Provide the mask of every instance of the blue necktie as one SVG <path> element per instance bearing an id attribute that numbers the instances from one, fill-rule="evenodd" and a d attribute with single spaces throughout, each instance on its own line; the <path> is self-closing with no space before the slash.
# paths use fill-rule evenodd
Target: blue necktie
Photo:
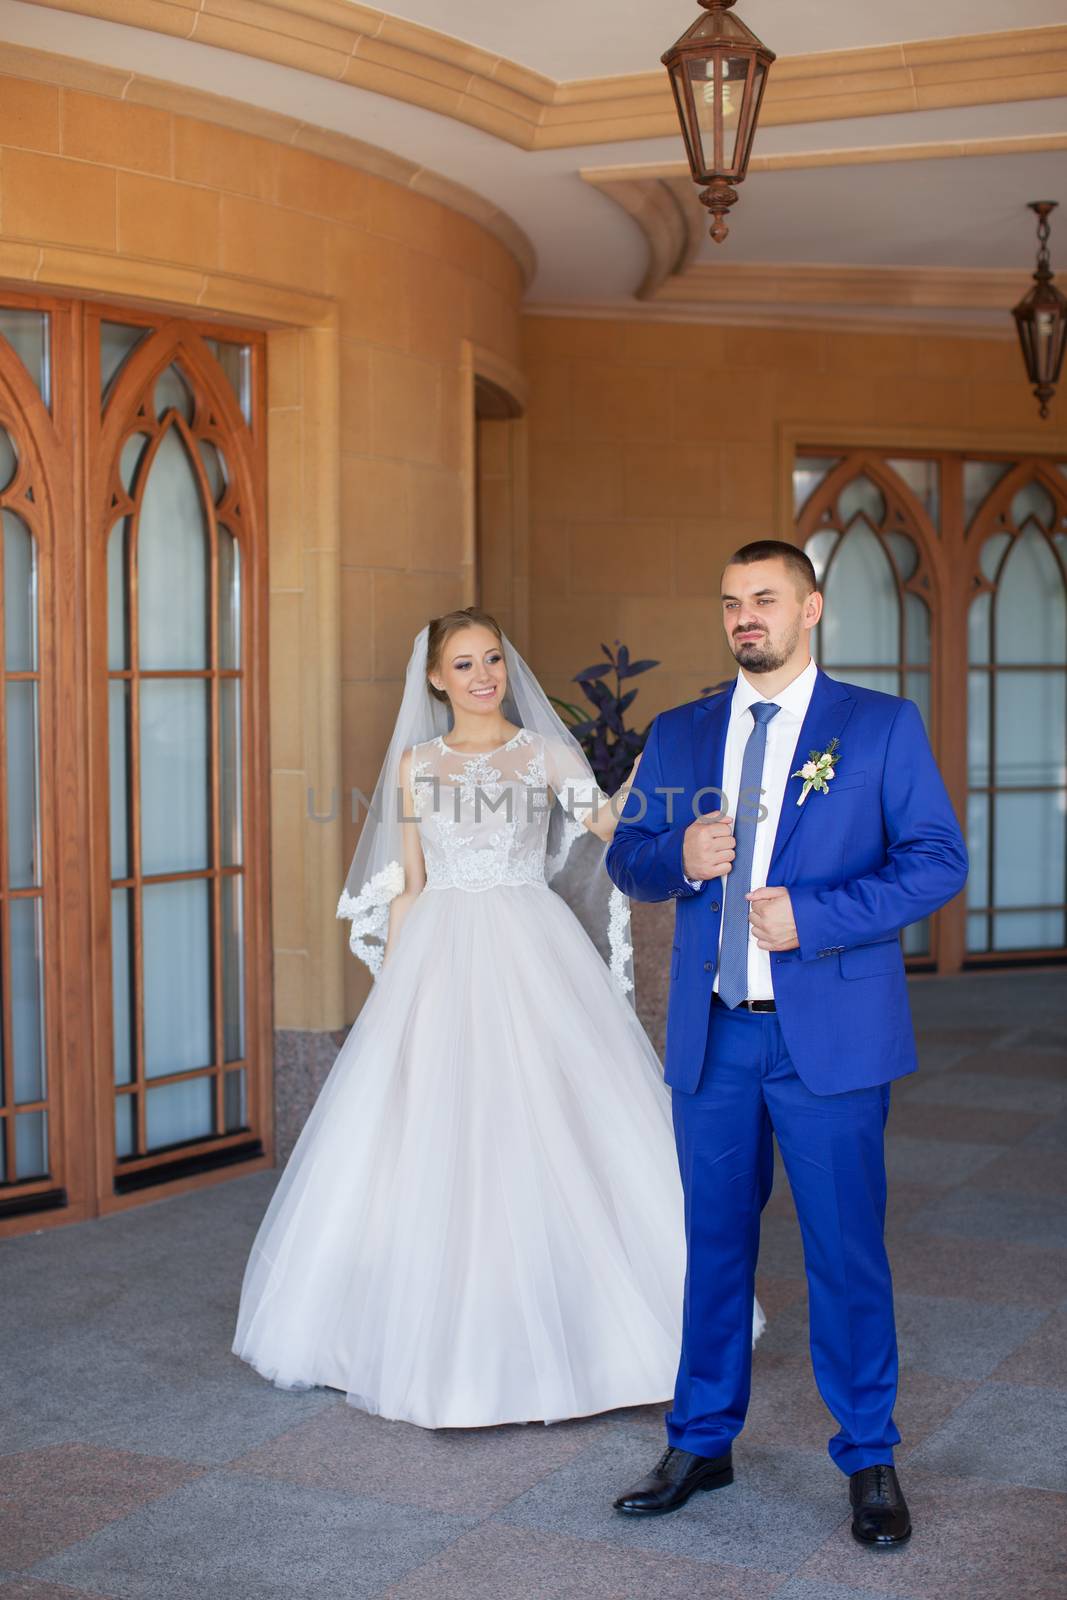
<path id="1" fill-rule="evenodd" d="M 746 744 L 743 757 L 738 803 L 735 812 L 735 858 L 726 884 L 718 979 L 718 996 L 732 1009 L 748 997 L 749 905 L 744 896 L 750 889 L 759 800 L 756 792 L 761 790 L 768 724 L 781 709 L 777 704 L 761 701 L 750 707 L 755 724 Z"/>

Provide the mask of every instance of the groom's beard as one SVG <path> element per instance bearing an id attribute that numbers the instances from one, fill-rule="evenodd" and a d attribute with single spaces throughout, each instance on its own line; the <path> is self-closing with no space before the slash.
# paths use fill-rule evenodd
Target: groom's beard
<path id="1" fill-rule="evenodd" d="M 738 643 L 731 637 L 730 645 L 733 655 L 740 665 L 749 672 L 757 674 L 778 671 L 795 651 L 799 641 L 801 629 L 800 619 L 797 619 L 789 637 L 779 645 L 772 644 L 767 634 L 760 640 Z"/>

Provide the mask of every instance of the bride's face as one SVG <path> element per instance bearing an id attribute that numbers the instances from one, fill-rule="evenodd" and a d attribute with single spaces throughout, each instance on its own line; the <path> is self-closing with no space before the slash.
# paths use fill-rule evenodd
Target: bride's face
<path id="1" fill-rule="evenodd" d="M 498 711 L 505 694 L 507 678 L 503 649 L 493 632 L 482 625 L 472 625 L 454 632 L 446 641 L 436 668 L 430 675 L 430 682 L 447 692 L 454 711 L 468 711 L 475 715 Z"/>

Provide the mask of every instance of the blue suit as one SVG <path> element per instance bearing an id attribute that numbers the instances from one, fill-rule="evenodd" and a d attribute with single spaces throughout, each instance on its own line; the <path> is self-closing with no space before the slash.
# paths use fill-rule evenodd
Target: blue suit
<path id="1" fill-rule="evenodd" d="M 808 1276 L 812 1358 L 820 1393 L 841 1426 L 829 1452 L 845 1472 L 892 1459 L 897 1362 L 890 1273 L 884 1246 L 885 1181 L 883 1135 L 891 1081 L 917 1067 L 899 932 L 940 907 L 964 886 L 967 868 L 966 848 L 914 703 L 834 680 L 819 671 L 789 771 L 837 738 L 840 747 L 828 793 L 811 792 L 800 807 L 801 779 L 787 782 L 767 883 L 790 890 L 800 948 L 770 956 L 776 1013 L 732 1011 L 712 1002 L 724 884 L 712 879 L 697 891 L 686 882 L 682 862 L 683 834 L 696 815 L 717 810 L 732 689 L 657 716 L 605 864 L 615 884 L 636 901 L 677 900 L 665 1058 L 685 1193 L 688 1258 L 679 1381 L 667 1426 L 670 1443 L 702 1455 L 721 1454 L 744 1425 L 751 1371 L 751 1315 L 760 1212 L 770 1193 L 776 1135 L 797 1206 Z"/>

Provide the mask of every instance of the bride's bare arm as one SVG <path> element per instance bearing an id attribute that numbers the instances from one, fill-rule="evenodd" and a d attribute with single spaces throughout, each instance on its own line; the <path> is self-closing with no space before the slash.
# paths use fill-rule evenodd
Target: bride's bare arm
<path id="1" fill-rule="evenodd" d="M 400 929 L 412 905 L 424 887 L 426 879 L 425 865 L 416 822 L 412 820 L 401 823 L 403 865 L 405 876 L 405 889 L 390 902 L 388 929 L 383 964 L 387 961 L 399 935 Z M 399 783 L 405 798 L 404 817 L 414 815 L 410 800 L 410 782 L 411 752 L 407 751 L 402 757 L 399 768 Z"/>
<path id="2" fill-rule="evenodd" d="M 630 789 L 634 782 L 641 758 L 640 754 L 635 761 L 625 781 L 608 803 L 597 806 L 596 815 L 591 811 L 584 816 L 585 825 L 602 840 L 609 842 L 613 837 Z"/>

